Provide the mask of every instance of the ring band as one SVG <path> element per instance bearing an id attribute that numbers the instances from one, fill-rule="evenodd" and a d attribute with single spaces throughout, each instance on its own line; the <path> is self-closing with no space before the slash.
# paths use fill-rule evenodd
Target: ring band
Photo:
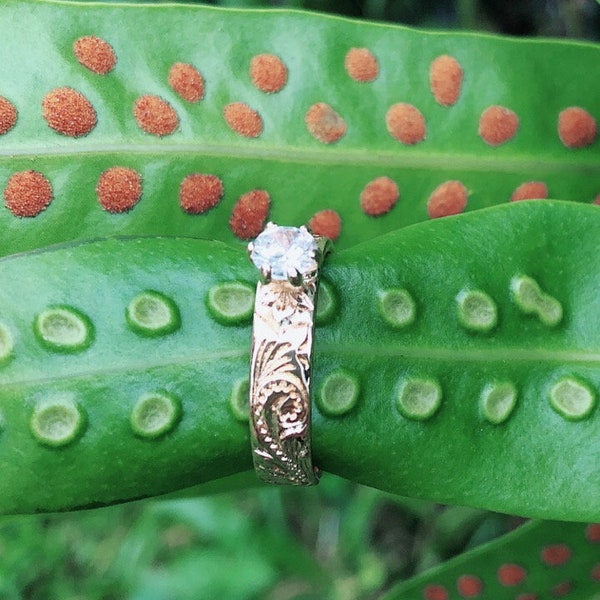
<path id="1" fill-rule="evenodd" d="M 260 235 L 248 245 L 251 260 L 262 274 L 257 285 L 254 312 L 249 391 L 250 399 L 250 428 L 254 466 L 260 481 L 277 484 L 317 485 L 320 472 L 312 463 L 310 425 L 310 384 L 314 305 L 318 282 L 318 269 L 325 255 L 330 249 L 330 242 L 327 238 L 311 235 L 306 228 L 281 227 L 269 223 Z"/>

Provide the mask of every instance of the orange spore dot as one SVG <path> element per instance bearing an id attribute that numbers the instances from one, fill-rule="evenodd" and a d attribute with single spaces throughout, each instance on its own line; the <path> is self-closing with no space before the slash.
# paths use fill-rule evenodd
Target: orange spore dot
<path id="1" fill-rule="evenodd" d="M 569 107 L 559 113 L 558 124 L 558 133 L 562 142 L 566 147 L 573 148 L 578 148 L 590 145 L 597 139 L 597 125 L 596 121 L 592 115 L 584 109 L 579 107 Z"/>
<path id="2" fill-rule="evenodd" d="M 261 135 L 263 128 L 263 122 L 258 112 L 252 109 L 244 103 L 238 102 L 229 104 L 225 107 L 223 113 L 227 124 L 231 130 L 241 136 L 251 138 L 256 138 Z"/>
<path id="3" fill-rule="evenodd" d="M 366 48 L 352 48 L 346 53 L 344 64 L 346 70 L 349 76 L 356 81 L 362 83 L 371 82 L 377 78 L 379 71 L 379 65 L 377 59 L 371 51 Z"/>
<path id="4" fill-rule="evenodd" d="M 498 580 L 502 586 L 516 586 L 523 582 L 526 577 L 526 572 L 521 566 L 510 563 L 505 563 L 497 571 Z"/>
<path id="5" fill-rule="evenodd" d="M 7 133 L 15 126 L 18 115 L 16 108 L 11 102 L 0 95 L 0 135 L 3 135 Z"/>
<path id="6" fill-rule="evenodd" d="M 461 596 L 465 598 L 475 598 L 479 596 L 483 589 L 482 581 L 478 577 L 471 575 L 462 575 L 457 582 L 457 589 Z"/>
<path id="7" fill-rule="evenodd" d="M 101 205 L 106 211 L 113 213 L 122 213 L 130 210 L 136 205 L 140 198 L 142 193 L 142 178 L 140 174 L 133 169 L 125 167 L 116 166 L 105 170 L 100 176 L 96 186 L 96 194 Z"/>
<path id="8" fill-rule="evenodd" d="M 449 595 L 445 587 L 435 584 L 430 584 L 425 587 L 423 591 L 423 596 L 424 600 L 449 600 Z"/>
<path id="9" fill-rule="evenodd" d="M 262 230 L 268 215 L 270 204 L 270 198 L 268 192 L 261 190 L 252 190 L 239 198 L 233 209 L 229 223 L 231 229 L 235 236 L 241 239 L 248 239 L 256 237 Z"/>
<path id="10" fill-rule="evenodd" d="M 564 544 L 555 544 L 544 547 L 542 550 L 541 555 L 541 560 L 549 566 L 560 566 L 568 562 L 572 554 L 570 548 Z"/>
<path id="11" fill-rule="evenodd" d="M 361 207 L 364 213 L 370 216 L 380 216 L 389 212 L 396 203 L 399 197 L 399 191 L 395 182 L 388 177 L 384 176 L 375 179 L 367 184 L 361 193 L 360 198 Z"/>
<path id="12" fill-rule="evenodd" d="M 516 596 L 515 600 L 538 600 L 538 598 L 537 594 L 533 593 L 524 593 L 517 596 Z"/>
<path id="13" fill-rule="evenodd" d="M 178 126 L 179 122 L 177 114 L 173 108 L 166 100 L 154 95 L 143 95 L 136 100 L 134 106 L 134 116 L 140 128 L 150 134 L 161 137 L 172 134 Z"/>
<path id="14" fill-rule="evenodd" d="M 460 94 L 463 76 L 463 71 L 460 65 L 456 59 L 448 55 L 440 55 L 431 63 L 429 77 L 431 91 L 437 103 L 443 106 L 453 106 L 457 101 Z"/>
<path id="15" fill-rule="evenodd" d="M 170 67 L 168 78 L 168 82 L 172 89 L 187 102 L 194 103 L 199 102 L 204 96 L 204 80 L 200 72 L 192 65 L 184 63 L 175 63 Z"/>
<path id="16" fill-rule="evenodd" d="M 320 101 L 310 107 L 305 116 L 305 123 L 310 134 L 316 139 L 324 143 L 328 144 L 336 142 L 344 136 L 347 128 L 345 120 L 329 105 Z"/>
<path id="17" fill-rule="evenodd" d="M 593 567 L 591 572 L 590 575 L 592 580 L 600 582 L 600 562 Z"/>
<path id="18" fill-rule="evenodd" d="M 73 137 L 87 136 L 97 123 L 96 113 L 90 101 L 79 92 L 69 87 L 61 87 L 53 90 L 44 97 L 42 102 L 43 116 L 51 128 L 62 135 Z"/>
<path id="19" fill-rule="evenodd" d="M 341 230 L 341 219 L 339 215 L 335 210 L 330 209 L 326 209 L 316 213 L 309 221 L 308 225 L 313 234 L 326 237 L 334 241 L 338 240 Z"/>
<path id="20" fill-rule="evenodd" d="M 592 203 L 596 205 L 600 205 L 600 194 L 598 194 L 595 198 L 593 202 Z"/>
<path id="21" fill-rule="evenodd" d="M 271 54 L 261 54 L 253 57 L 251 61 L 249 71 L 251 79 L 256 88 L 266 93 L 277 93 L 284 87 L 287 81 L 288 73 L 286 66 L 278 56 Z"/>
<path id="22" fill-rule="evenodd" d="M 407 145 L 412 145 L 420 142 L 424 140 L 426 133 L 426 127 L 425 120 L 421 112 L 417 108 L 410 104 L 404 103 L 398 103 L 391 106 L 386 115 L 386 123 L 387 129 L 391 136 L 400 142 Z"/>
<path id="23" fill-rule="evenodd" d="M 201 214 L 216 206 L 222 197 L 224 192 L 221 179 L 215 175 L 194 173 L 185 177 L 180 184 L 179 197 L 180 206 L 186 212 L 190 214 Z"/>
<path id="24" fill-rule="evenodd" d="M 116 63 L 117 59 L 116 55 L 111 45 L 103 39 L 95 36 L 85 36 L 76 40 L 73 45 L 73 50 L 79 63 L 94 73 L 101 75 L 105 75 L 113 69 Z"/>
<path id="25" fill-rule="evenodd" d="M 484 110 L 480 118 L 478 132 L 480 137 L 490 146 L 498 146 L 510 140 L 516 135 L 519 125 L 519 119 L 515 112 L 505 107 L 494 105 Z"/>
<path id="26" fill-rule="evenodd" d="M 30 170 L 15 173 L 10 177 L 4 190 L 5 203 L 8 209 L 17 217 L 35 217 L 49 205 L 53 198 L 53 192 L 51 184 L 46 177 L 37 171 Z"/>
<path id="27" fill-rule="evenodd" d="M 459 181 L 446 181 L 436 188 L 429 197 L 427 205 L 427 211 L 430 218 L 437 218 L 459 214 L 463 212 L 467 204 L 468 193 L 466 187 Z"/>
<path id="28" fill-rule="evenodd" d="M 511 196 L 510 200 L 514 202 L 515 201 L 538 199 L 544 199 L 548 198 L 548 188 L 544 182 L 534 181 L 530 181 L 522 184 L 515 189 Z"/>
<path id="29" fill-rule="evenodd" d="M 596 543 L 600 544 L 600 523 L 591 523 L 586 526 L 585 532 L 585 536 L 588 541 L 592 543 Z"/>

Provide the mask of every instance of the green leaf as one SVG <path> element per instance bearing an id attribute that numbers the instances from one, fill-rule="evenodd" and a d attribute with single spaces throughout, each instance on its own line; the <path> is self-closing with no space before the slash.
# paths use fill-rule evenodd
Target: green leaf
<path id="1" fill-rule="evenodd" d="M 481 546 L 396 586 L 383 596 L 381 600 L 406 600 L 414 598 L 477 598 L 481 600 L 512 600 L 516 598 L 547 598 L 556 597 L 597 598 L 599 573 L 598 552 L 597 525 L 548 521 L 532 521 L 520 527 L 515 531 L 489 543 Z"/>
<path id="2" fill-rule="evenodd" d="M 0 463 L 17 485 L 5 497 L 7 512 L 35 510 L 35 506 L 57 509 L 80 505 L 97 505 L 116 500 L 153 495 L 246 470 L 251 467 L 247 424 L 235 420 L 230 403 L 232 384 L 248 374 L 249 321 L 238 327 L 224 326 L 212 317 L 204 301 L 210 288 L 224 281 L 253 281 L 254 268 L 240 251 L 212 241 L 144 238 L 140 239 L 100 241 L 6 258 L 0 264 L 11 284 L 0 291 L 0 320 L 8 333 L 4 347 L 9 356 L 0 371 L 0 402 L 4 428 L 0 437 Z M 96 332 L 91 347 L 69 355 L 41 344 L 33 328 L 36 316 L 55 303 L 83 314 Z M 146 290 L 154 290 L 176 307 L 181 317 L 181 328 L 151 337 L 139 332 L 127 319 L 127 306 Z M 170 399 L 181 410 L 176 419 L 168 408 L 155 413 L 152 422 L 162 435 L 139 436 L 146 423 L 135 406 L 151 394 Z M 31 420 L 37 408 L 66 403 L 81 422 L 76 435 L 66 435 L 74 425 L 64 419 Z M 119 473 L 125 478 L 119 483 L 112 478 Z M 57 436 L 61 442 L 50 447 Z"/>
<path id="3" fill-rule="evenodd" d="M 327 374 L 342 368 L 360 381 L 360 396 L 355 408 L 339 419 L 317 411 L 314 417 L 313 449 L 324 468 L 344 477 L 407 496 L 423 497 L 444 503 L 477 506 L 513 514 L 573 520 L 598 519 L 597 502 L 600 491 L 597 467 L 600 385 L 600 322 L 597 316 L 597 291 L 600 287 L 597 245 L 600 215 L 594 207 L 548 202 L 529 202 L 413 226 L 334 255 L 326 266 L 325 277 L 334 286 L 341 309 L 337 320 L 317 331 L 314 388 L 317 395 Z M 390 325 L 379 299 L 383 290 L 405 290 L 416 304 L 415 320 L 401 330 Z M 511 285 L 522 276 L 536 281 L 545 295 L 536 297 L 536 313 L 525 309 L 528 305 Z M 482 318 L 478 303 L 464 310 L 463 296 L 483 293 L 496 310 L 489 330 L 479 328 Z M 544 318 L 556 308 L 555 302 L 563 310 L 560 320 L 550 322 Z M 514 397 L 506 398 L 505 389 L 514 390 Z"/>
<path id="4" fill-rule="evenodd" d="M 394 493 L 524 515 L 569 520 L 598 520 L 598 401 L 600 394 L 600 323 L 596 317 L 600 270 L 597 242 L 600 231 L 600 212 L 594 207 L 562 202 L 526 202 L 413 226 L 330 256 L 322 275 L 337 297 L 337 314 L 315 332 L 314 393 L 318 397 L 330 373 L 348 373 L 359 388 L 341 386 L 359 397 L 343 411 L 327 412 L 327 397 L 322 397 L 313 414 L 314 461 L 326 471 Z M 232 405 L 232 388 L 249 373 L 250 323 L 222 324 L 204 302 L 213 286 L 231 282 L 251 286 L 258 276 L 243 252 L 218 242 L 184 239 L 142 238 L 98 241 L 6 258 L 0 261 L 0 280 L 11 283 L 0 289 L 0 319 L 10 341 L 9 357 L 0 369 L 0 412 L 4 421 L 0 441 L 0 461 L 5 483 L 0 492 L 0 509 L 5 512 L 66 509 L 153 495 L 251 469 L 248 428 Z M 71 355 L 49 349 L 37 340 L 32 324 L 48 304 L 75 308 L 96 330 L 92 346 Z M 181 327 L 156 338 L 140 335 L 126 320 L 126 306 L 143 290 L 156 290 L 180 311 Z M 177 420 L 159 411 L 161 436 L 140 437 L 131 418 L 137 402 L 152 393 L 171 399 L 182 408 Z M 414 301 L 415 319 L 403 329 L 391 325 L 382 312 L 381 290 L 404 289 Z M 496 307 L 496 323 L 484 331 L 470 325 L 480 319 L 479 304 L 460 303 L 473 290 L 485 295 Z M 40 406 L 66 405 L 81 421 L 30 420 Z M 513 281 L 527 277 L 539 285 L 540 291 L 523 299 Z M 561 305 L 559 322 L 542 319 L 553 302 Z M 505 385 L 516 392 L 511 402 L 505 402 Z M 504 418 L 490 421 L 489 412 Z"/>
<path id="5" fill-rule="evenodd" d="M 228 224 L 239 196 L 254 189 L 266 190 L 271 196 L 270 218 L 283 224 L 304 224 L 319 210 L 334 209 L 343 223 L 339 249 L 428 218 L 427 200 L 440 183 L 460 180 L 468 191 L 467 212 L 507 201 L 516 187 L 527 180 L 545 182 L 550 196 L 590 203 L 600 191 L 600 157 L 598 140 L 584 148 L 565 148 L 557 133 L 558 114 L 567 107 L 580 106 L 597 120 L 600 110 L 597 82 L 600 75 L 600 48 L 593 44 L 544 40 L 519 40 L 474 34 L 421 31 L 294 11 L 231 10 L 185 5 L 83 3 L 49 0 L 3 0 L 0 4 L 0 93 L 19 111 L 16 126 L 0 137 L 0 187 L 5 188 L 14 173 L 33 169 L 46 176 L 55 197 L 39 216 L 18 218 L 8 209 L 0 211 L 0 253 L 9 254 L 61 241 L 116 234 L 175 235 L 217 238 L 231 244 L 239 244 Z M 83 93 L 95 110 L 98 122 L 88 135 L 75 138 L 56 133 L 42 117 L 42 100 L 55 88 L 67 86 Z M 129 212 L 111 214 L 100 206 L 95 190 L 102 172 L 116 165 L 134 170 L 141 176 L 142 196 Z M 219 177 L 225 193 L 217 205 L 204 214 L 190 215 L 179 206 L 179 190 L 183 179 L 195 172 Z M 132 114 L 136 100 L 147 93 L 167 100 L 178 114 L 179 125 L 173 134 L 157 137 L 141 130 Z M 429 66 L 442 53 L 455 57 L 465 73 L 461 92 L 455 106 L 439 106 L 429 88 Z M 411 103 L 423 113 L 428 131 L 423 142 L 407 146 L 394 139 L 386 129 L 386 112 L 396 103 Z M 491 148 L 478 136 L 479 115 L 492 104 L 507 107 L 518 115 L 521 124 L 513 141 Z M 279 93 L 265 93 L 253 86 L 248 69 L 253 57 L 264 52 L 278 55 L 288 68 L 288 82 Z M 72 46 L 81 36 L 98 35 L 112 46 L 118 60 L 113 70 L 102 76 L 78 63 Z M 327 102 L 345 121 L 348 130 L 337 143 L 325 144 L 311 136 L 304 121 L 311 105 Z M 398 203 L 382 217 L 366 216 L 359 200 L 368 182 L 388 176 L 400 190 Z M 185 102 L 168 84 L 169 69 L 177 62 L 192 64 L 205 78 L 204 98 L 198 103 Z M 261 136 L 250 140 L 235 133 L 224 123 L 223 108 L 233 102 L 244 102 L 261 115 L 264 127 Z M 368 48 L 378 60 L 379 74 L 373 82 L 360 83 L 350 78 L 343 65 L 350 48 Z"/>

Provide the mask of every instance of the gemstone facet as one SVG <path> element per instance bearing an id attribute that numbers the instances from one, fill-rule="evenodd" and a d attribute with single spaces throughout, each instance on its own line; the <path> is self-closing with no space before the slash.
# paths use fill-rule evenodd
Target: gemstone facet
<path id="1" fill-rule="evenodd" d="M 310 273 L 316 271 L 318 267 L 317 257 L 318 247 L 314 237 L 308 231 L 305 227 L 297 228 L 279 226 L 269 223 L 266 227 L 249 246 L 251 260 L 260 271 L 270 273 L 271 280 L 285 280 L 289 278 Z"/>

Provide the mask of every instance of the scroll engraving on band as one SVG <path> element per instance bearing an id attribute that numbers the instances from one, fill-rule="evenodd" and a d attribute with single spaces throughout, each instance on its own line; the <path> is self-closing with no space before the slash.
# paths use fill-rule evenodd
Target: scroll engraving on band
<path id="1" fill-rule="evenodd" d="M 316 273 L 304 279 L 301 286 L 295 286 L 287 280 L 275 280 L 257 285 L 251 368 L 251 429 L 254 465 L 261 479 L 268 482 L 302 485 L 310 485 L 318 482 L 318 472 L 312 465 L 310 442 L 310 366 L 312 345 L 314 302 L 317 281 Z"/>

